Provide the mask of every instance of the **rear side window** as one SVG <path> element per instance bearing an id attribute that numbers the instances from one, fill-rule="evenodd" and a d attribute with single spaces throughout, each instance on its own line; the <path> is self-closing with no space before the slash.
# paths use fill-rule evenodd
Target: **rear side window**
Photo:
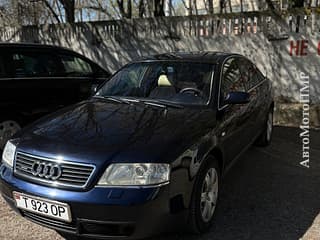
<path id="1" fill-rule="evenodd" d="M 70 55 L 65 54 L 61 54 L 60 57 L 66 74 L 83 75 L 87 75 L 93 73 L 92 68 L 90 63 L 78 57 Z"/>
<path id="2" fill-rule="evenodd" d="M 59 63 L 55 57 L 49 54 L 41 53 L 36 53 L 12 53 L 12 61 L 13 75 L 16 77 L 39 77 L 54 76 L 59 75 L 60 71 Z"/>
<path id="3" fill-rule="evenodd" d="M 245 91 L 245 88 L 244 88 L 242 76 L 239 68 L 237 59 L 235 58 L 229 58 L 225 63 L 222 70 L 223 72 L 221 81 L 220 92 L 220 102 L 221 104 L 226 97 L 229 92 L 244 91 Z"/>
<path id="4" fill-rule="evenodd" d="M 258 84 L 265 80 L 265 77 L 264 76 L 256 66 L 254 66 L 255 69 L 254 80 L 256 83 L 257 84 Z"/>

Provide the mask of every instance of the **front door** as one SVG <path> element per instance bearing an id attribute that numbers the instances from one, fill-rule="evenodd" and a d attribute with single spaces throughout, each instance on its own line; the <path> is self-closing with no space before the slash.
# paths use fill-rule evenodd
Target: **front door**
<path id="1" fill-rule="evenodd" d="M 222 67 L 222 72 L 221 76 L 220 85 L 218 113 L 218 123 L 220 126 L 221 131 L 220 136 L 223 145 L 227 163 L 228 164 L 244 150 L 248 144 L 250 140 L 250 133 L 251 129 L 248 129 L 249 125 L 249 121 L 248 120 L 250 117 L 248 110 L 248 104 L 237 104 L 231 105 L 224 104 L 224 100 L 229 92 L 245 92 L 245 88 L 242 75 L 238 63 L 239 57 L 231 57 L 225 61 Z"/>

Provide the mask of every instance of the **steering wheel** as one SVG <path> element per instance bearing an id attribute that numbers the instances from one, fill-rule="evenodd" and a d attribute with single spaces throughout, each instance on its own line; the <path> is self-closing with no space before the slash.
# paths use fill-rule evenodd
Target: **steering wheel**
<path id="1" fill-rule="evenodd" d="M 203 94 L 204 93 L 200 90 L 196 88 L 188 87 L 190 88 L 185 88 L 181 89 L 179 93 L 191 92 L 195 93 L 195 96 L 202 96 Z"/>

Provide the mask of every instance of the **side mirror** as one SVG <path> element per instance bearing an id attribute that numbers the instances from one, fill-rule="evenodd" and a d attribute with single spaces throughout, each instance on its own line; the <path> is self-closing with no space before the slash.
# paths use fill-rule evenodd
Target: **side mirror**
<path id="1" fill-rule="evenodd" d="M 246 92 L 229 92 L 224 101 L 224 104 L 244 104 L 249 102 L 250 100 L 250 94 Z"/>

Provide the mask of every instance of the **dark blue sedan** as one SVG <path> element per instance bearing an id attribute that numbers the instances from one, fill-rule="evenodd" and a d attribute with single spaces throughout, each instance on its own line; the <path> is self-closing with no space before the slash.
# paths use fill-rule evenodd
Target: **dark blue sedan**
<path id="1" fill-rule="evenodd" d="M 170 231 L 179 231 L 185 229 L 195 233 L 202 233 L 208 230 L 212 224 L 222 177 L 238 157 L 243 152 L 254 143 L 261 146 L 266 146 L 271 142 L 274 103 L 272 96 L 271 83 L 249 59 L 237 54 L 206 52 L 176 53 L 163 54 L 141 59 L 125 66 L 98 88 L 95 95 L 89 100 L 70 106 L 43 118 L 25 128 L 8 141 L 4 150 L 0 170 L 0 184 L 1 194 L 10 206 L 22 216 L 41 225 L 54 229 L 67 239 L 85 238 L 100 239 L 135 239 Z"/>

